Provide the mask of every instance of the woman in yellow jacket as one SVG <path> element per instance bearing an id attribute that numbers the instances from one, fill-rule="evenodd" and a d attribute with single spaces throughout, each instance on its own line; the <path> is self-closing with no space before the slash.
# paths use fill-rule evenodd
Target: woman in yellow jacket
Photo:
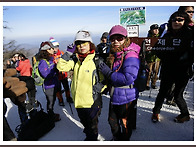
<path id="1" fill-rule="evenodd" d="M 102 91 L 104 85 L 100 82 L 100 78 L 104 76 L 103 75 L 101 76 L 96 68 L 95 59 L 95 46 L 92 42 L 92 39 L 89 32 L 85 31 L 80 31 L 76 33 L 75 43 L 76 47 L 75 54 L 71 55 L 67 52 L 64 53 L 64 54 L 59 60 L 57 64 L 57 68 L 59 71 L 63 71 L 67 72 L 71 70 L 73 70 L 73 77 L 71 85 L 71 93 L 73 98 L 74 104 L 81 122 L 82 123 L 84 127 L 84 131 L 83 131 L 86 135 L 86 141 L 96 141 L 98 136 L 98 117 L 100 114 L 102 103 L 101 91 Z"/>

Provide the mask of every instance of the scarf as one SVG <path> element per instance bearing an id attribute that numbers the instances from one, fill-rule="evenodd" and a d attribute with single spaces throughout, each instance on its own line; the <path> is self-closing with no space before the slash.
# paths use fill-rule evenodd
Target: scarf
<path id="1" fill-rule="evenodd" d="M 92 54 L 96 51 L 94 50 L 90 50 L 90 52 L 85 54 L 78 53 L 78 52 L 77 50 L 79 60 L 81 61 L 79 62 L 83 62 L 86 57 L 90 54 Z"/>
<path id="2" fill-rule="evenodd" d="M 111 45 L 110 50 L 109 57 L 107 57 L 106 63 L 112 70 L 112 68 L 114 61 L 115 57 L 115 53 L 123 51 L 125 47 L 126 48 L 129 47 L 130 43 L 130 39 L 127 37 L 125 40 L 125 41 L 122 45 L 117 48 L 114 47 L 114 45 Z"/>

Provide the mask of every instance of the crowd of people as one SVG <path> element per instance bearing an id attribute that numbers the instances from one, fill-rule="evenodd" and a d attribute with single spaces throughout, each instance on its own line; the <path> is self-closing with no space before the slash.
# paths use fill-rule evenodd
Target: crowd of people
<path id="1" fill-rule="evenodd" d="M 140 60 L 139 55 L 141 48 L 138 44 L 131 42 L 126 29 L 120 25 L 115 25 L 107 32 L 103 33 L 100 40 L 101 42 L 96 46 L 93 42 L 91 34 L 87 31 L 82 30 L 77 32 L 75 38 L 74 43 L 64 52 L 59 50 L 59 43 L 52 37 L 40 44 L 39 52 L 32 61 L 32 66 L 29 60 L 22 54 L 15 54 L 11 57 L 11 61 L 7 62 L 7 68 L 16 68 L 19 78 L 27 83 L 28 91 L 28 106 L 23 103 L 17 104 L 20 118 L 22 123 L 27 119 L 26 108 L 30 111 L 35 107 L 36 103 L 35 93 L 36 89 L 32 75 L 32 68 L 36 61 L 40 61 L 38 67 L 40 74 L 45 80 L 42 86 L 47 102 L 47 112 L 56 122 L 61 120 L 60 115 L 54 112 L 54 105 L 57 96 L 60 107 L 64 106 L 63 93 L 61 84 L 63 85 L 66 99 L 68 103 L 74 103 L 77 113 L 84 128 L 84 132 L 86 135 L 85 141 L 96 141 L 98 137 L 98 118 L 101 113 L 102 103 L 102 94 L 110 94 L 108 121 L 113 136 L 112 141 L 128 141 L 132 134 L 132 130 L 135 129 L 134 109 L 137 104 L 137 100 L 139 97 L 139 91 L 133 86 L 137 76 L 140 66 Z M 180 114 L 174 118 L 174 122 L 182 123 L 190 120 L 190 118 L 186 102 L 183 97 L 183 93 L 187 84 L 189 79 L 193 77 L 194 51 L 193 41 L 194 37 L 194 24 L 192 19 L 194 11 L 193 6 L 181 6 L 178 10 L 171 15 L 167 23 L 161 25 L 155 24 L 151 24 L 147 37 L 153 37 L 165 39 L 167 44 L 163 46 L 159 44 L 155 44 L 159 49 L 146 51 L 146 59 L 149 69 L 149 74 L 146 86 L 146 90 L 154 89 L 158 88 L 156 84 L 157 80 L 160 79 L 160 85 L 159 92 L 156 98 L 154 107 L 152 111 L 152 122 L 157 122 L 160 120 L 159 116 L 161 108 L 164 102 L 165 98 L 172 98 L 180 110 Z M 71 85 L 71 90 L 68 83 L 68 72 L 72 71 Z M 173 50 L 159 50 L 161 47 L 173 47 Z"/>

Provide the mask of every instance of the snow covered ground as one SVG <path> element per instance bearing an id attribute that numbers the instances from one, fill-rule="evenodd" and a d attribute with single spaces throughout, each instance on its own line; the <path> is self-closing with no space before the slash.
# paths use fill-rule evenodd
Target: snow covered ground
<path id="1" fill-rule="evenodd" d="M 151 145 L 161 144 L 159 145 L 175 144 L 184 145 L 195 144 L 194 141 L 194 82 L 190 81 L 185 91 L 184 96 L 188 106 L 191 118 L 190 121 L 183 123 L 176 123 L 172 120 L 180 113 L 178 107 L 171 106 L 164 104 L 160 115 L 161 121 L 157 123 L 151 123 L 152 107 L 153 109 L 155 99 L 159 90 L 151 90 L 151 95 L 149 98 L 150 91 L 145 91 L 141 93 L 138 100 L 137 109 L 137 128 L 133 132 L 129 142 L 126 142 L 126 144 L 134 145 L 135 144 L 148 145 L 153 144 Z M 64 107 L 58 105 L 58 101 L 57 99 L 54 108 L 55 113 L 59 113 L 61 117 L 61 121 L 55 123 L 55 127 L 49 133 L 44 136 L 38 141 L 33 144 L 48 144 L 52 145 L 57 143 L 64 145 L 68 144 L 81 145 L 86 144 L 86 142 L 79 142 L 84 140 L 85 136 L 83 132 L 83 127 L 79 120 L 78 116 L 73 104 L 71 106 L 73 110 L 73 115 L 71 112 L 69 105 L 64 98 L 65 103 Z M 107 120 L 108 114 L 109 96 L 103 94 L 103 107 L 102 112 L 99 118 L 99 138 L 100 142 L 91 142 L 90 144 L 102 145 L 105 144 L 112 144 L 116 145 L 120 142 L 114 142 L 110 141 L 112 137 L 109 124 Z M 15 131 L 15 127 L 20 124 L 17 108 L 10 100 L 9 97 L 5 99 L 8 109 L 6 116 L 12 130 L 17 135 Z M 36 99 L 40 101 L 45 111 L 46 111 L 46 99 L 44 94 L 40 86 L 37 89 Z M 28 144 L 31 142 L 18 142 L 10 143 L 9 144 Z M 156 81 L 158 86 L 160 81 Z M 2 144 L 6 144 L 9 142 L 5 142 Z M 50 141 L 49 143 L 44 141 Z M 62 95 L 65 97 L 65 94 Z M 119 144 L 123 144 L 122 142 Z"/>

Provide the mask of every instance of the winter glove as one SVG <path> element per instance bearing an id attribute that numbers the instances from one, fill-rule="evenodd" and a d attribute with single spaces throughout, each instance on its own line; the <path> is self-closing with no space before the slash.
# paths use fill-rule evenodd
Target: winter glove
<path id="1" fill-rule="evenodd" d="M 99 65 L 99 69 L 98 69 L 106 78 L 110 79 L 110 75 L 112 74 L 112 70 L 103 62 L 102 61 Z"/>
<path id="2" fill-rule="evenodd" d="M 67 51 L 60 57 L 63 59 L 67 61 L 72 60 L 71 55 L 73 54 L 71 52 Z"/>

